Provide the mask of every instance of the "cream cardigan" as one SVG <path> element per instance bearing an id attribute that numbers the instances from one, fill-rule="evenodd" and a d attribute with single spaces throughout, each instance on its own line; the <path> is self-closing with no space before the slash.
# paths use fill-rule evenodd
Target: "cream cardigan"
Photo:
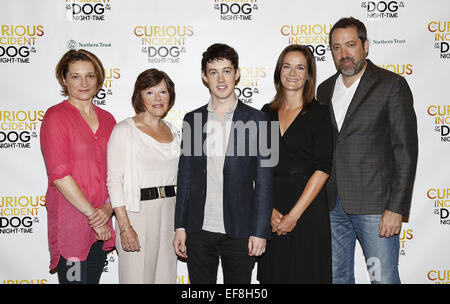
<path id="1" fill-rule="evenodd" d="M 132 118 L 130 117 L 116 124 L 113 130 L 110 137 L 107 148 L 107 185 L 110 197 L 112 208 L 126 206 L 126 209 L 133 212 L 140 212 L 140 174 L 136 154 L 138 150 L 135 132 L 136 127 Z M 175 140 L 179 143 L 180 139 L 178 131 L 174 125 L 164 120 L 171 130 Z"/>

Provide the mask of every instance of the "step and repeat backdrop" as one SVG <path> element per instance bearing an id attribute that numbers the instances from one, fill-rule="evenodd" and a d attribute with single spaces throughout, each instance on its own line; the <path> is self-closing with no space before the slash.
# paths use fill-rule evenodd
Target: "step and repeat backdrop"
<path id="1" fill-rule="evenodd" d="M 70 48 L 84 48 L 94 53 L 102 60 L 106 74 L 104 85 L 94 99 L 94 103 L 112 113 L 118 122 L 134 114 L 130 99 L 134 83 L 139 73 L 153 67 L 164 70 L 175 81 L 177 97 L 175 105 L 165 118 L 180 127 L 186 113 L 208 102 L 209 94 L 201 79 L 201 55 L 208 46 L 217 42 L 227 43 L 238 51 L 240 58 L 241 78 L 235 93 L 246 103 L 259 109 L 274 96 L 273 71 L 279 54 L 289 43 L 307 44 L 315 54 L 318 71 L 318 84 L 336 72 L 328 43 L 328 35 L 332 26 L 340 17 L 353 16 L 364 22 L 367 28 L 370 44 L 369 58 L 377 65 L 404 76 L 412 89 L 418 122 L 419 144 L 419 157 L 410 218 L 403 224 L 400 239 L 400 275 L 403 283 L 450 283 L 450 103 L 449 90 L 450 68 L 450 2 L 446 0 L 421 1 L 417 0 L 390 1 L 330 0 L 305 1 L 279 0 L 209 0 L 193 1 L 173 0 L 159 1 L 137 0 L 0 0 L 0 284 L 44 284 L 57 283 L 57 275 L 50 273 L 45 200 L 47 178 L 39 141 L 40 126 L 46 109 L 63 100 L 54 72 L 58 60 Z M 108 255 L 101 283 L 118 283 L 118 255 L 114 251 Z M 369 283 L 369 277 L 360 247 L 355 252 L 356 283 Z M 189 283 L 186 264 L 179 260 L 177 282 L 181 284 Z M 219 283 L 223 279 L 219 270 Z M 258 283 L 254 274 L 253 281 Z"/>

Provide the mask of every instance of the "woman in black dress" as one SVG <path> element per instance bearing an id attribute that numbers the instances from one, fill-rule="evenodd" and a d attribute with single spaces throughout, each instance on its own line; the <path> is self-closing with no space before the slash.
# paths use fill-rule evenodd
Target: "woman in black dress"
<path id="1" fill-rule="evenodd" d="M 319 104 L 314 97 L 316 77 L 315 59 L 308 47 L 300 45 L 290 45 L 283 50 L 278 59 L 274 74 L 274 80 L 277 93 L 273 101 L 265 105 L 262 110 L 269 113 L 272 121 L 279 121 L 280 131 L 279 147 L 280 155 L 279 162 L 274 171 L 274 203 L 271 224 L 273 233 L 272 238 L 268 243 L 266 252 L 259 261 L 258 277 L 261 283 L 332 283 L 331 252 L 331 238 L 328 206 L 324 186 L 331 171 L 332 147 L 332 131 L 328 108 Z"/>

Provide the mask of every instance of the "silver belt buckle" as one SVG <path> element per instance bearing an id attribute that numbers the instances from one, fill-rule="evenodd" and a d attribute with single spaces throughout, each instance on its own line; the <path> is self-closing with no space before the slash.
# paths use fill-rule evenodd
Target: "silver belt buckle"
<path id="1" fill-rule="evenodd" d="M 159 195 L 159 198 L 164 198 L 166 197 L 165 188 L 164 186 L 161 186 L 157 187 Z"/>

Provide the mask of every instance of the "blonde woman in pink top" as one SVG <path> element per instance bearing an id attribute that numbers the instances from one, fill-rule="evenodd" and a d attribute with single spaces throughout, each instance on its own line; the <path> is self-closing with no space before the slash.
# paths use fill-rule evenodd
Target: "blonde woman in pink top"
<path id="1" fill-rule="evenodd" d="M 62 95 L 69 96 L 66 100 L 49 108 L 44 117 L 40 133 L 42 151 L 48 175 L 48 189 L 46 195 L 46 205 L 48 217 L 48 238 L 51 261 L 50 268 L 57 270 L 59 283 L 98 284 L 102 273 L 107 251 L 114 248 L 115 235 L 111 222 L 112 210 L 106 186 L 107 158 L 106 160 L 107 143 L 113 128 L 116 123 L 114 117 L 108 112 L 92 104 L 93 98 L 104 82 L 104 69 L 99 59 L 92 53 L 82 49 L 68 51 L 60 60 L 56 68 L 56 76 L 62 87 Z"/>

